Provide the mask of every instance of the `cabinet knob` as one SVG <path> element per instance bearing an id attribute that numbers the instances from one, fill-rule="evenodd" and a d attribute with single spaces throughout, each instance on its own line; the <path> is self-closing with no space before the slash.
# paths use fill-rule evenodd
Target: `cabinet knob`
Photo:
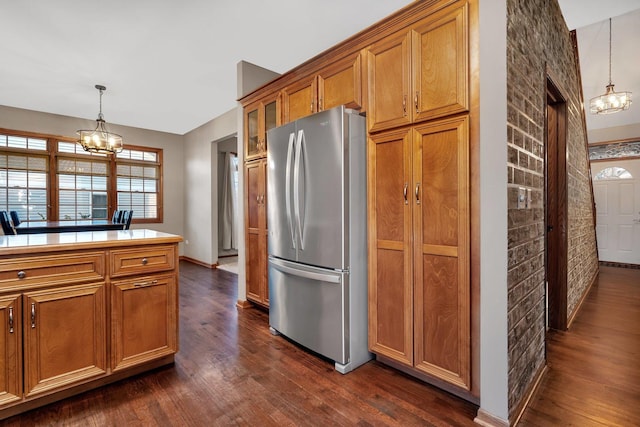
<path id="1" fill-rule="evenodd" d="M 148 259 L 147 258 L 143 258 L 141 261 L 142 265 L 147 265 L 148 261 Z"/>
<path id="2" fill-rule="evenodd" d="M 20 279 L 24 279 L 26 276 L 26 272 L 22 270 L 17 273 L 17 277 Z"/>

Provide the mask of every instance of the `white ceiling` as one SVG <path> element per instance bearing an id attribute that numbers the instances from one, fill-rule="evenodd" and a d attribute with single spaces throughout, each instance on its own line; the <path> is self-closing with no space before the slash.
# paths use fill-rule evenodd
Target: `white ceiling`
<path id="1" fill-rule="evenodd" d="M 89 119 L 97 118 L 99 96 L 94 84 L 107 86 L 103 99 L 103 112 L 107 122 L 181 134 L 189 131 L 236 106 L 236 63 L 244 60 L 278 72 L 285 72 L 406 5 L 410 0 L 325 0 L 321 2 L 312 0 L 186 0 L 180 1 L 132 0 L 34 0 L 28 1 L 0 0 L 0 62 L 0 105 L 4 105 Z M 640 40 L 640 6 L 638 0 L 559 0 L 570 27 L 578 29 L 585 99 L 601 94 L 607 82 L 608 28 L 605 21 L 592 25 L 588 24 L 636 10 L 632 13 L 613 20 L 613 80 L 617 90 L 633 91 L 639 97 L 638 47 Z M 640 104 L 628 111 L 607 117 L 606 122 L 589 120 L 588 127 L 607 127 L 629 119 L 640 123 Z"/>

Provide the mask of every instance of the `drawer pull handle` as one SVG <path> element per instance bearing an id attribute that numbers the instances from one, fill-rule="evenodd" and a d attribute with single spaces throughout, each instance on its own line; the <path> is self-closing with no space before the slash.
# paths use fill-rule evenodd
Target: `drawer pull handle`
<path id="1" fill-rule="evenodd" d="M 152 281 L 136 283 L 134 285 L 135 288 L 139 288 L 151 286 L 156 285 L 158 281 L 156 280 L 152 280 Z"/>
<path id="2" fill-rule="evenodd" d="M 9 308 L 9 333 L 14 333 L 14 321 L 13 308 L 11 305 Z"/>
<path id="3" fill-rule="evenodd" d="M 17 277 L 20 279 L 24 279 L 26 276 L 26 272 L 22 270 L 17 273 Z"/>
<path id="4" fill-rule="evenodd" d="M 142 265 L 147 265 L 148 261 L 148 259 L 147 258 L 143 258 L 141 261 Z"/>
<path id="5" fill-rule="evenodd" d="M 36 324 L 35 325 L 36 317 L 36 312 L 35 303 L 31 303 L 31 327 L 32 329 L 35 328 Z"/>

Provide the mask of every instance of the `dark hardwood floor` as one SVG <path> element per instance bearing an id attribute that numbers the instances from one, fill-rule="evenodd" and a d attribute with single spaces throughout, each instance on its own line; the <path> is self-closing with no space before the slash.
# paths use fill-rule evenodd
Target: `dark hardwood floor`
<path id="1" fill-rule="evenodd" d="M 525 411 L 519 426 L 640 426 L 640 270 L 610 267 L 601 267 L 598 283 L 592 288 L 569 330 L 565 332 L 551 331 L 547 337 L 547 360 L 548 368 L 535 395 Z"/>
<path id="2" fill-rule="evenodd" d="M 304 351 L 283 338 L 269 335 L 267 313 L 257 309 L 236 309 L 236 276 L 225 271 L 213 270 L 183 262 L 180 266 L 180 349 L 174 366 L 164 368 L 107 386 L 4 420 L 0 425 L 15 426 L 50 425 L 87 426 L 148 426 L 277 425 L 314 426 L 323 425 L 472 426 L 477 407 L 374 361 L 344 376 L 334 371 L 331 363 Z M 640 426 L 640 270 L 601 267 L 600 279 L 588 296 L 569 331 L 548 333 L 548 370 L 522 418 L 518 426 Z"/>
<path id="3" fill-rule="evenodd" d="M 5 420 L 1 425 L 16 426 L 48 425 L 93 426 L 212 426 L 241 425 L 264 426 L 386 425 L 407 426 L 471 426 L 478 407 L 373 361 L 346 375 L 337 374 L 330 362 L 308 353 L 281 337 L 273 337 L 268 330 L 268 314 L 255 308 L 243 310 L 235 308 L 237 297 L 236 275 L 220 270 L 212 270 L 182 261 L 180 268 L 180 349 L 174 366 L 164 368 L 88 392 Z"/>

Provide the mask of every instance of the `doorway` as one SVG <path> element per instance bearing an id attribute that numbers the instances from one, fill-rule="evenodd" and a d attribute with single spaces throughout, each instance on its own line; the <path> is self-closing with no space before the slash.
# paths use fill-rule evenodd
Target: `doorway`
<path id="1" fill-rule="evenodd" d="M 599 260 L 614 265 L 632 266 L 640 268 L 640 159 L 621 159 L 617 160 L 592 162 L 591 166 L 593 179 L 594 196 L 596 205 L 596 226 Z"/>
<path id="2" fill-rule="evenodd" d="M 218 143 L 218 248 L 218 268 L 237 273 L 237 261 L 238 249 L 237 229 L 240 216 L 238 212 L 238 178 L 239 173 L 237 151 L 237 140 L 235 136 Z"/>
<path id="3" fill-rule="evenodd" d="M 547 77 L 546 116 L 545 175 L 545 225 L 546 229 L 545 242 L 545 261 L 547 312 L 547 323 L 549 329 L 567 330 L 567 218 L 568 214 L 567 193 L 567 181 L 566 130 L 567 112 L 566 99 L 551 79 Z"/>

